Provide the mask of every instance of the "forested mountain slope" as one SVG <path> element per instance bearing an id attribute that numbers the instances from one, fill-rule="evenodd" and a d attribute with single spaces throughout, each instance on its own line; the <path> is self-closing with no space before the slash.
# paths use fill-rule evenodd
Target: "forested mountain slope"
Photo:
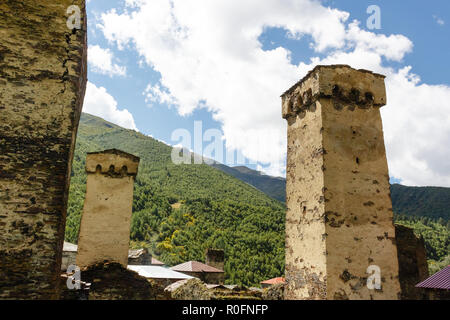
<path id="1" fill-rule="evenodd" d="M 448 222 L 450 219 L 450 188 L 436 187 L 413 187 L 394 184 L 391 187 L 391 192 L 394 212 L 408 216 L 423 217 L 427 217 L 436 220 L 441 219 Z M 213 166 L 235 177 L 252 185 L 265 193 L 271 197 L 285 203 L 285 194 L 286 182 L 284 178 L 268 176 L 246 167 L 230 167 L 214 162 Z"/>
<path id="2" fill-rule="evenodd" d="M 207 165 L 174 165 L 171 160 L 171 147 L 150 137 L 120 127 L 88 114 L 83 114 L 80 122 L 73 165 L 66 232 L 66 241 L 77 242 L 81 212 L 84 200 L 86 176 L 84 169 L 86 153 L 113 148 L 119 149 L 140 157 L 141 161 L 135 185 L 131 237 L 133 246 L 146 246 L 163 261 L 169 264 L 175 264 L 190 260 L 204 261 L 204 252 L 207 247 L 222 248 L 226 253 L 225 269 L 228 283 L 256 284 L 263 280 L 281 275 L 284 269 L 284 205 L 251 186 L 221 171 Z"/>

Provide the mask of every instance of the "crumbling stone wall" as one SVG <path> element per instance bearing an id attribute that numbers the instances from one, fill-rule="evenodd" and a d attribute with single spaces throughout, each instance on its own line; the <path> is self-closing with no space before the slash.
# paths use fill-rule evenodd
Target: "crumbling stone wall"
<path id="1" fill-rule="evenodd" d="M 224 287 L 218 287 L 213 289 L 209 289 L 212 294 L 211 300 L 263 300 L 262 296 L 263 294 L 263 290 L 259 288 L 254 288 L 238 287 L 231 289 Z"/>
<path id="2" fill-rule="evenodd" d="M 180 280 L 166 287 L 165 291 L 169 293 L 173 299 L 178 300 L 262 300 L 263 290 L 256 288 L 249 288 L 238 286 L 208 285 L 198 279 L 190 279 L 186 280 Z"/>
<path id="3" fill-rule="evenodd" d="M 440 289 L 424 289 L 425 291 L 426 296 L 429 297 L 430 300 L 450 300 L 450 290 Z"/>
<path id="4" fill-rule="evenodd" d="M 66 215 L 67 197 L 75 139 L 84 96 L 86 81 L 86 25 L 84 0 L 62 0 L 46 1 L 24 0 L 2 0 L 0 4 L 0 91 L 0 298 L 21 299 L 51 299 L 57 297 Z M 81 29 L 68 30 L 66 9 L 74 4 L 80 8 Z"/>
<path id="5" fill-rule="evenodd" d="M 171 292 L 171 297 L 176 300 L 211 300 L 212 296 L 212 293 L 202 281 L 198 279 L 190 279 L 185 281 L 179 286 Z"/>
<path id="6" fill-rule="evenodd" d="M 267 288 L 265 288 L 262 295 L 262 299 L 265 300 L 284 300 L 285 290 L 285 284 L 283 283 L 278 283 L 273 285 L 272 285 Z"/>
<path id="7" fill-rule="evenodd" d="M 83 285 L 80 290 L 70 290 L 65 287 L 63 298 L 69 300 L 80 300 L 84 299 L 93 300 L 170 300 L 170 294 L 165 292 L 163 288 L 141 276 L 136 272 L 128 269 L 116 262 L 111 262 L 103 261 L 81 269 L 81 281 L 85 284 L 90 284 L 88 290 L 83 290 Z M 61 277 L 62 284 L 65 285 L 68 277 Z"/>
<path id="8" fill-rule="evenodd" d="M 429 275 L 424 238 L 415 236 L 413 229 L 400 225 L 395 225 L 396 239 L 398 252 L 399 268 L 399 278 L 401 289 L 401 300 L 413 300 L 430 299 L 429 294 L 424 289 L 415 287 L 415 285 L 427 279 Z"/>
<path id="9" fill-rule="evenodd" d="M 139 249 L 129 250 L 128 255 L 128 265 L 151 265 L 152 263 L 152 256 L 148 250 L 147 248 L 143 248 Z"/>
<path id="10" fill-rule="evenodd" d="M 115 149 L 100 152 L 88 153 L 86 160 L 86 171 L 88 175 L 87 179 L 86 194 L 81 221 L 78 243 L 78 252 L 76 262 L 80 268 L 88 266 L 105 260 L 122 264 L 126 269 L 127 265 L 130 235 L 134 182 L 138 171 L 139 157 Z"/>
<path id="11" fill-rule="evenodd" d="M 286 282 L 285 299 L 398 299 L 400 293 L 397 256 L 388 170 L 379 108 L 386 103 L 384 76 L 363 70 L 356 70 L 344 65 L 331 66 L 318 66 L 282 96 L 282 113 L 288 124 L 286 242 Z M 370 265 L 380 266 L 382 290 L 369 290 L 366 284 L 369 275 L 365 272 Z"/>

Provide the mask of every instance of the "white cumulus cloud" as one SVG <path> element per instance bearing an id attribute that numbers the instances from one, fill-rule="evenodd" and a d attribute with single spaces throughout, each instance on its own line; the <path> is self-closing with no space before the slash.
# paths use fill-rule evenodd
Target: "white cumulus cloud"
<path id="1" fill-rule="evenodd" d="M 384 124 L 386 145 L 390 172 L 403 179 L 402 183 L 407 185 L 436 186 L 434 185 L 450 187 L 450 87 L 443 85 L 430 85 L 420 82 L 420 78 L 411 72 L 411 67 L 405 67 L 388 77 L 386 81 L 388 98 L 388 105 L 382 109 Z"/>
<path id="2" fill-rule="evenodd" d="M 411 72 L 412 66 L 407 66 L 397 70 L 381 66 L 381 58 L 375 53 L 370 54 L 361 49 L 350 52 L 337 52 L 324 59 L 314 59 L 310 65 L 301 64 L 302 71 L 309 70 L 317 64 L 350 64 L 356 68 L 369 69 L 386 75 L 387 105 L 381 109 L 388 162 L 391 176 L 402 179 L 402 184 L 424 186 L 450 186 L 450 164 L 447 160 L 450 156 L 450 103 L 450 87 L 445 85 L 430 85 L 421 83 L 420 77 Z"/>
<path id="3" fill-rule="evenodd" d="M 389 105 L 383 109 L 388 156 L 391 174 L 408 184 L 425 185 L 450 185 L 450 168 L 445 164 L 450 156 L 450 150 L 441 144 L 449 142 L 448 119 L 448 87 L 421 84 L 411 70 L 403 68 L 396 70 L 386 67 L 383 61 L 395 61 L 401 63 L 404 56 L 413 50 L 413 43 L 404 35 L 386 35 L 363 30 L 357 21 L 349 21 L 349 13 L 340 10 L 327 8 L 316 0 L 246 0 L 126 0 L 127 9 L 120 13 L 114 10 L 102 14 L 99 26 L 105 37 L 120 48 L 135 48 L 148 65 L 161 74 L 161 82 L 150 84 L 144 94 L 149 102 L 160 102 L 175 106 L 180 115 L 190 114 L 195 108 L 207 108 L 221 125 L 228 148 L 240 150 L 245 157 L 258 161 L 265 172 L 277 175 L 284 175 L 286 151 L 286 123 L 281 117 L 281 102 L 279 95 L 293 84 L 317 64 L 342 63 L 387 74 Z M 258 38 L 269 27 L 284 28 L 291 38 L 303 41 L 306 34 L 312 38 L 311 47 L 318 53 L 326 54 L 326 58 L 314 57 L 297 65 L 292 63 L 290 50 L 280 46 L 272 50 L 264 50 Z M 424 137 L 425 132 L 431 133 L 434 137 Z"/>
<path id="4" fill-rule="evenodd" d="M 145 97 L 145 102 L 150 106 L 152 106 L 154 102 L 155 103 L 161 103 L 169 105 L 176 105 L 177 103 L 175 98 L 166 90 L 161 88 L 162 87 L 158 84 L 154 85 L 149 84 L 146 88 L 143 94 Z"/>
<path id="5" fill-rule="evenodd" d="M 89 66 L 93 72 L 108 75 L 111 77 L 115 75 L 124 76 L 126 75 L 126 67 L 117 65 L 118 64 L 113 63 L 114 56 L 110 49 L 104 49 L 97 45 L 93 45 L 88 47 L 88 60 Z"/>
<path id="6" fill-rule="evenodd" d="M 445 25 L 445 21 L 441 18 L 435 15 L 433 15 L 433 19 L 437 22 L 435 23 L 439 24 L 440 26 L 444 26 Z"/>
<path id="7" fill-rule="evenodd" d="M 98 87 L 94 84 L 88 81 L 86 89 L 86 92 L 84 100 L 83 111 L 84 112 L 97 116 L 122 127 L 138 131 L 131 113 L 126 109 L 119 110 L 117 107 L 117 102 L 112 95 L 110 95 L 104 87 Z"/>

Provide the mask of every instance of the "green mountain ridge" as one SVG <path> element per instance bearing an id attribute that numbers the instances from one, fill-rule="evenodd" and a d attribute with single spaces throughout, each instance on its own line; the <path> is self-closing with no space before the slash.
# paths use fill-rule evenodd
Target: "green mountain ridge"
<path id="1" fill-rule="evenodd" d="M 394 213 L 418 217 L 426 217 L 437 220 L 441 219 L 445 221 L 450 221 L 450 188 L 440 187 L 417 187 L 405 186 L 398 184 L 394 184 L 390 186 Z M 286 182 L 285 178 L 268 176 L 258 171 L 245 167 L 229 167 L 215 162 L 212 166 L 243 181 L 252 185 L 278 201 L 285 202 L 285 196 Z"/>
<path id="2" fill-rule="evenodd" d="M 269 196 L 281 202 L 285 202 L 285 194 L 286 182 L 284 178 L 274 177 L 262 174 L 261 172 L 253 170 L 247 167 L 243 166 L 231 167 L 224 165 L 220 163 L 215 162 L 210 165 L 234 177 L 251 185 L 260 190 Z"/>
<path id="3" fill-rule="evenodd" d="M 76 244 L 86 188 L 85 158 L 87 152 L 116 148 L 133 154 L 141 158 L 138 175 L 135 184 L 132 222 L 130 239 L 132 247 L 147 247 L 159 259 L 170 265 L 192 260 L 204 261 L 205 248 L 225 249 L 226 284 L 257 285 L 261 281 L 284 274 L 284 243 L 285 203 L 278 201 L 284 199 L 285 179 L 267 176 L 246 167 L 228 167 L 222 164 L 173 164 L 171 158 L 172 147 L 141 133 L 126 129 L 94 116 L 83 113 L 80 121 L 74 157 L 66 227 L 66 240 Z M 433 254 L 432 258 L 438 260 L 444 256 L 448 245 L 448 228 L 426 221 L 408 221 L 404 224 L 413 224 L 426 235 L 426 241 Z M 401 195 L 393 193 L 393 201 L 397 198 L 406 210 L 401 213 L 408 215 L 415 206 L 404 201 L 405 194 L 412 199 L 423 199 L 419 193 L 406 187 L 398 189 Z M 414 214 L 421 218 L 427 214 L 416 210 Z"/>
<path id="4" fill-rule="evenodd" d="M 141 158 L 138 175 L 135 184 L 131 233 L 131 240 L 134 247 L 148 247 L 157 258 L 171 265 L 191 260 L 204 261 L 205 248 L 211 247 L 224 249 L 226 253 L 225 271 L 227 276 L 227 283 L 250 285 L 257 284 L 263 280 L 278 276 L 284 272 L 284 205 L 248 184 L 205 164 L 173 164 L 171 160 L 172 147 L 135 131 L 125 129 L 88 114 L 82 114 L 77 137 L 69 196 L 68 213 L 66 227 L 66 241 L 77 242 L 79 226 L 86 188 L 85 160 L 87 152 L 116 148 L 133 154 Z"/>

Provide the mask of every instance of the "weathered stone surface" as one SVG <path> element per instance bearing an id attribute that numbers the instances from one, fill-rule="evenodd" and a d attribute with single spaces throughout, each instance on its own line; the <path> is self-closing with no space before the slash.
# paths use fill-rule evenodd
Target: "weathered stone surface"
<path id="1" fill-rule="evenodd" d="M 147 248 L 143 248 L 139 249 L 129 250 L 128 255 L 128 265 L 151 265 L 152 263 L 152 256 L 149 252 Z"/>
<path id="2" fill-rule="evenodd" d="M 84 0 L 57 0 L 53 1 L 15 0 L 2 0 L 0 4 L 0 234 L 0 298 L 19 299 L 50 299 L 57 298 L 66 213 L 67 197 L 75 139 L 84 96 L 86 81 L 86 25 Z M 80 7 L 81 29 L 69 29 L 66 24 L 68 17 L 65 10 L 72 5 Z"/>
<path id="3" fill-rule="evenodd" d="M 285 284 L 283 283 L 279 283 L 277 284 L 271 285 L 271 286 L 263 290 L 262 299 L 265 300 L 284 300 Z"/>
<path id="4" fill-rule="evenodd" d="M 318 66 L 282 96 L 283 116 L 288 122 L 286 243 L 286 299 L 398 299 L 400 294 L 397 253 L 391 200 L 389 190 L 389 180 L 380 112 L 378 108 L 386 103 L 384 77 L 364 70 L 356 70 L 346 66 Z M 366 285 L 368 275 L 366 271 L 370 265 L 380 266 L 382 290 L 369 290 Z"/>
<path id="5" fill-rule="evenodd" d="M 425 293 L 427 297 L 429 297 L 430 300 L 449 300 L 450 302 L 450 290 L 438 289 L 425 289 Z"/>
<path id="6" fill-rule="evenodd" d="M 126 268 L 128 260 L 129 245 L 134 183 L 138 168 L 139 158 L 127 153 L 113 149 L 95 153 L 88 153 L 86 161 L 86 170 L 88 174 L 85 199 L 81 221 L 78 243 L 77 265 L 81 268 L 106 260 L 120 263 Z"/>
<path id="7" fill-rule="evenodd" d="M 222 286 L 216 288 L 210 289 L 212 295 L 211 300 L 262 300 L 263 290 L 259 288 L 249 288 L 236 286 L 236 287 L 232 289 Z"/>
<path id="8" fill-rule="evenodd" d="M 211 300 L 212 296 L 212 292 L 208 290 L 208 289 L 205 283 L 198 279 L 191 279 L 182 282 L 182 284 L 172 291 L 171 294 L 172 298 L 176 300 Z"/>
<path id="9" fill-rule="evenodd" d="M 206 284 L 202 281 L 198 279 L 188 279 L 184 280 L 181 280 L 171 284 L 165 288 L 166 292 L 170 293 L 172 298 L 178 300 L 261 300 L 263 290 L 259 288 L 247 288 L 242 286 L 232 285 L 217 285 Z"/>
<path id="10" fill-rule="evenodd" d="M 430 299 L 429 294 L 424 289 L 415 287 L 415 285 L 427 279 L 429 275 L 424 239 L 415 235 L 412 229 L 401 225 L 395 225 L 396 240 L 398 253 L 399 267 L 399 278 L 401 289 L 401 300 L 413 300 Z"/>

